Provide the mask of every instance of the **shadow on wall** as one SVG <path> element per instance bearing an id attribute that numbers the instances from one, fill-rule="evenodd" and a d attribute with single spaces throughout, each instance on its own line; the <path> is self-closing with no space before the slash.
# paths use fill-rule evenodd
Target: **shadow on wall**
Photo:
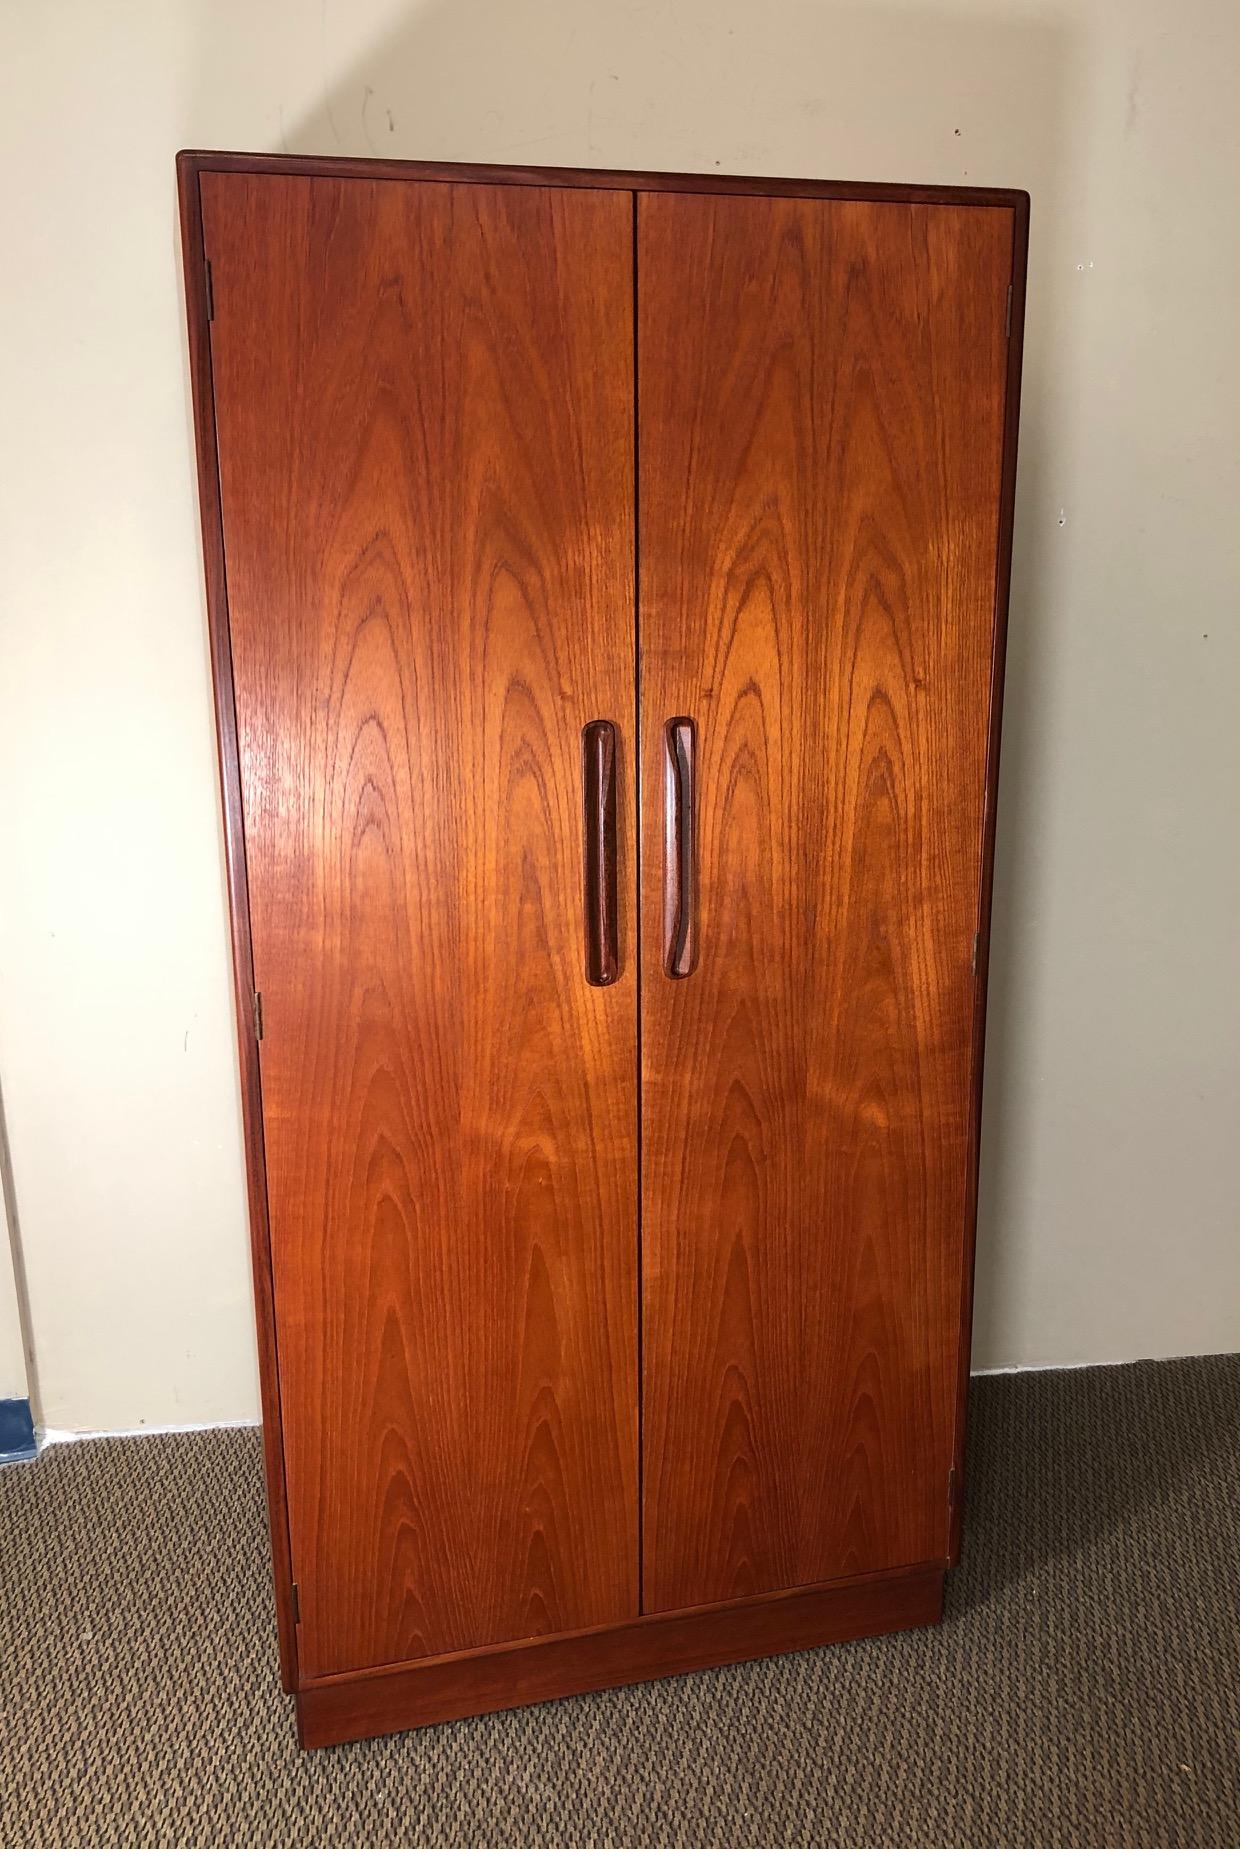
<path id="1" fill-rule="evenodd" d="M 801 0 L 669 0 L 667 5 L 625 6 L 587 0 L 456 0 L 413 8 L 346 71 L 326 77 L 317 104 L 281 125 L 274 152 L 1019 186 L 1032 196 L 1030 269 L 992 955 L 975 1344 L 975 1362 L 986 1365 L 1019 1279 L 1004 1228 L 1011 1223 L 1021 1050 L 1018 1024 L 1029 998 L 1013 947 L 1022 919 L 1031 913 L 1038 714 L 1047 673 L 1046 430 L 1062 426 L 1054 412 L 1074 327 L 1057 324 L 1051 281 L 1067 265 L 1061 206 L 1069 186 L 1081 192 L 1080 125 L 1087 121 L 1088 76 L 1068 28 L 1060 18 L 808 5 Z M 198 72 L 204 100 L 219 94 L 234 47 L 218 37 L 204 42 Z"/>
<path id="2" fill-rule="evenodd" d="M 20 1357 L 6 1355 L 2 1358 L 9 1368 L 5 1380 L 0 1383 L 0 1400 L 21 1384 L 19 1376 L 25 1379 L 25 1394 L 38 1416 L 41 1412 L 33 1342 L 31 1338 L 32 1323 L 21 1241 L 18 1211 L 3 1095 L 0 1090 L 0 1269 L 10 1268 L 12 1281 L 0 1275 L 0 1289 L 11 1288 L 16 1304 L 17 1323 L 22 1352 Z M 6 1448 L 0 1440 L 0 1450 Z"/>

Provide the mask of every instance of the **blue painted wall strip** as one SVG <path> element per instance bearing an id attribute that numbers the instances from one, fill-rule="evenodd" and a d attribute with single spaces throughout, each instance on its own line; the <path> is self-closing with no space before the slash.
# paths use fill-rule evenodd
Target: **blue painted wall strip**
<path id="1" fill-rule="evenodd" d="M 0 1399 L 0 1463 L 30 1458 L 36 1454 L 36 1444 L 30 1403 L 28 1399 Z"/>

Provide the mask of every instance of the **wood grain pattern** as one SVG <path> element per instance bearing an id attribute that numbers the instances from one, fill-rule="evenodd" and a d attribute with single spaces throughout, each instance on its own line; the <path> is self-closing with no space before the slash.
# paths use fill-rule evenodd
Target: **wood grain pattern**
<path id="1" fill-rule="evenodd" d="M 646 978 L 642 991 L 643 1113 L 644 1598 L 649 1612 L 946 1556 L 969 1178 L 974 971 L 995 605 L 1012 210 L 969 207 L 651 195 L 638 198 L 643 970 L 661 968 L 662 725 L 678 713 L 697 721 L 698 970 L 684 982 Z"/>
<path id="2" fill-rule="evenodd" d="M 949 1558 L 959 1536 L 994 797 L 1016 448 L 1027 197 L 1014 191 L 187 153 L 179 158 L 197 440 L 232 912 L 269 1496 L 285 1684 L 305 1690 L 302 1728 L 309 1743 L 429 1721 L 886 1627 L 904 1597 L 928 1609 L 942 1585 L 937 1564 L 906 1575 L 914 1592 L 834 1587 L 780 1598 L 777 1617 L 751 1587 L 944 1550 L 943 1462 L 955 1459 L 957 1494 L 949 1525 Z M 604 1252 L 592 1277 L 563 1221 L 490 1198 L 465 1237 L 410 1200 L 421 1159 L 403 1030 L 415 1016 L 451 1049 L 473 1022 L 474 1046 L 503 1063 L 483 1024 L 454 992 L 450 1008 L 410 993 L 405 941 L 391 894 L 460 848 L 451 826 L 437 826 L 421 863 L 405 865 L 410 824 L 451 793 L 453 771 L 440 760 L 494 718 L 463 611 L 483 577 L 484 624 L 503 636 L 501 676 L 534 609 L 535 653 L 548 666 L 532 697 L 523 666 L 520 705 L 539 709 L 534 734 L 546 742 L 561 640 L 573 666 L 604 666 L 594 691 L 571 703 L 564 742 L 533 775 L 547 830 L 525 831 L 527 866 L 556 834 L 537 902 L 567 867 L 570 886 L 585 871 L 578 842 L 560 837 L 574 732 L 607 683 L 620 721 L 617 904 L 627 930 L 632 917 L 632 841 L 624 763 L 631 736 L 632 660 L 612 675 L 614 637 L 597 633 L 600 612 L 623 602 L 631 557 L 620 564 L 606 526 L 632 511 L 606 495 L 632 478 L 631 375 L 615 391 L 589 365 L 608 364 L 633 277 L 622 254 L 632 201 L 607 199 L 616 187 L 646 212 L 787 201 L 746 252 L 727 259 L 732 232 L 668 240 L 681 276 L 646 309 L 671 320 L 683 312 L 687 280 L 709 281 L 723 254 L 725 274 L 698 304 L 697 335 L 720 343 L 691 369 L 668 329 L 643 323 L 643 418 L 670 382 L 669 404 L 684 447 L 671 461 L 656 452 L 644 475 L 645 925 L 662 935 L 661 722 L 689 705 L 676 574 L 696 563 L 658 540 L 715 542 L 704 580 L 714 601 L 698 638 L 703 705 L 712 723 L 738 661 L 759 661 L 732 704 L 721 749 L 730 794 L 717 806 L 713 859 L 706 875 L 751 952 L 765 898 L 779 945 L 796 947 L 796 909 L 842 928 L 842 944 L 772 991 L 758 961 L 726 990 L 728 1033 L 697 1034 L 692 1008 L 658 1024 L 660 963 L 647 961 L 647 1599 L 653 1616 L 634 1621 L 633 1518 L 625 1547 L 600 1556 L 599 1537 L 615 1536 L 614 1511 L 633 1507 L 632 1433 L 613 1349 L 633 1250 L 608 1273 L 612 1202 L 625 1192 L 598 1147 L 582 1155 L 571 1132 L 568 1176 L 556 1171 L 556 1200 L 580 1186 L 595 1195 L 601 1216 L 585 1232 Z M 234 462 L 229 530 L 234 597 L 247 603 L 258 719 L 289 718 L 304 690 L 288 677 L 290 638 L 269 632 L 309 619 L 328 698 L 289 748 L 277 723 L 267 763 L 236 726 L 198 188 L 296 182 L 270 227 L 252 207 L 224 291 L 216 252 L 224 471 Z M 254 895 L 256 923 L 265 903 L 278 976 L 306 1006 L 305 1073 L 292 1054 L 249 1034 L 254 971 L 247 879 L 249 801 L 274 802 L 274 829 L 297 817 L 301 844 L 284 855 L 276 891 Z M 319 1160 L 341 1125 L 329 1118 L 356 1080 L 360 1161 L 321 1196 L 329 1210 L 352 1192 L 363 1202 L 357 1246 L 344 1211 L 334 1223 L 312 1211 L 323 1168 L 295 1175 L 283 1224 L 289 1250 L 271 1250 L 267 1213 L 264 1084 L 277 1060 L 291 1083 L 280 1186 L 308 1152 Z M 951 1248 L 952 1176 L 960 1180 L 952 1088 L 932 1035 L 958 1050 L 952 975 L 960 882 L 972 875 L 961 848 L 977 737 L 989 733 L 973 892 L 978 945 L 970 995 L 960 1240 Z M 481 1145 L 498 1146 L 519 1179 L 555 1148 L 545 1109 L 531 1133 L 522 1100 L 547 1105 L 539 1075 L 462 1088 L 466 1105 L 483 1101 L 466 1179 L 485 1191 Z M 333 868 L 312 863 L 332 824 L 359 818 L 348 853 L 338 856 L 334 945 L 366 944 L 379 984 L 366 982 L 346 1061 L 343 996 L 313 994 L 312 953 L 321 946 Z M 550 978 L 530 984 L 540 1009 L 538 1056 L 568 1023 L 561 1051 L 571 1065 L 582 1039 L 614 1051 L 604 1016 L 559 1007 L 564 969 L 580 959 L 587 914 L 579 907 L 561 941 L 540 917 Z M 1004 266 L 996 218 L 1008 225 L 1010 339 L 998 497 L 985 486 L 996 319 L 990 284 Z M 420 953 L 456 955 L 479 892 L 495 903 L 494 925 L 515 913 L 496 857 L 474 865 L 458 886 L 455 930 L 410 935 Z M 996 515 L 989 713 L 967 708 L 986 519 Z M 379 626 L 390 630 L 393 652 L 429 610 L 433 635 L 405 681 L 360 660 Z M 608 1138 L 614 1150 L 623 1057 L 588 1076 L 587 1140 Z M 497 212 L 499 189 L 584 189 L 604 215 L 583 223 L 523 200 Z M 350 222 L 339 188 L 440 196 L 391 220 Z M 669 1054 L 664 1074 L 684 1121 L 667 1123 L 666 1147 L 685 1131 L 673 1177 L 650 1124 L 651 1065 Z M 451 1521 L 482 1519 L 474 1559 L 427 1582 L 420 1561 L 428 1548 L 440 1566 Z M 582 652 L 582 631 L 561 633 L 548 591 L 577 579 L 599 603 L 580 619 L 599 653 Z M 521 344 L 546 368 L 566 360 L 566 405 L 543 404 L 544 429 L 530 421 L 535 386 Z M 575 419 L 592 418 L 580 457 L 543 481 L 528 451 L 549 438 L 563 460 Z M 364 708 L 355 784 L 319 751 Z M 463 1371 L 434 1372 L 436 1342 L 451 1344 L 450 1317 L 472 1302 Z M 728 1143 L 717 1147 L 715 1196 L 694 1141 L 717 1108 Z M 689 466 L 713 471 L 716 506 L 688 519 Z M 331 1109 L 302 1132 L 295 1086 L 325 1084 Z M 407 716 L 437 690 L 453 715 L 413 738 Z M 848 1055 L 841 1071 L 822 1057 L 821 1003 L 848 1029 L 832 1043 Z M 773 1099 L 807 1140 L 788 1147 L 756 1113 Z M 302 1626 L 293 1625 L 290 1517 L 300 1521 Z M 402 1251 L 398 1221 L 441 1232 L 439 1252 Z M 424 343 L 457 316 L 456 376 Z M 524 1426 L 513 1409 L 484 1427 L 497 1405 L 489 1389 L 534 1395 Z M 502 587 L 513 528 L 522 528 L 514 618 Z M 527 774 L 502 760 L 485 787 L 488 808 Z M 443 272 L 445 241 L 476 221 L 466 263 Z M 813 210 L 793 202 L 858 202 L 814 236 Z M 554 1093 L 554 1132 L 571 1118 L 572 1086 L 561 1072 Z M 781 843 L 827 838 L 779 874 Z M 813 1133 L 813 1097 L 826 1094 L 832 1147 Z M 941 752 L 939 786 L 908 798 L 926 762 Z M 474 368 L 489 341 L 504 355 L 488 374 L 490 402 Z M 446 1510 L 427 1499 L 446 1460 L 454 1504 Z M 660 1325 L 674 1364 L 651 1393 Z M 587 1457 L 600 1425 L 621 1477 L 607 1480 L 609 1460 Z M 907 219 L 903 239 L 885 208 L 953 206 Z M 954 1341 L 954 1420 L 938 1360 Z M 846 455 L 856 494 L 837 505 L 838 458 Z M 485 968 L 487 949 L 466 946 L 460 980 Z M 287 1517 L 284 1424 L 299 1499 Z M 782 590 L 800 613 L 801 639 L 782 628 Z M 349 569 L 386 541 L 397 564 Z M 946 629 L 927 618 L 926 587 L 939 592 Z M 339 639 L 354 637 L 342 684 L 335 678 Z M 461 1114 L 429 1160 L 442 1171 Z M 410 1406 L 420 1419 L 412 1460 L 404 1454 Z M 447 484 L 462 465 L 469 518 Z M 483 1254 L 481 1290 L 471 1291 L 463 1269 Z M 499 1464 L 482 1487 L 465 1481 L 471 1466 Z M 296 773 L 308 767 L 319 788 L 297 798 Z M 509 740 L 512 675 L 496 735 Z M 722 387 L 721 429 L 701 413 Z M 502 1229 L 503 1264 L 491 1255 L 485 1229 Z M 651 1218 L 651 1184 L 676 1222 Z M 392 879 L 375 878 L 377 843 L 392 863 Z M 785 1105 L 798 1084 L 806 1108 L 798 1121 Z M 408 1531 L 431 1506 L 436 1534 Z M 436 377 L 397 381 L 402 361 Z M 431 735 L 432 769 L 410 763 Z M 290 1352 L 312 1364 L 299 1377 L 285 1369 Z M 565 1286 L 545 1314 L 546 1278 Z M 674 1618 L 657 1602 L 670 1574 Z M 771 1212 L 771 1201 L 791 1201 L 800 1219 Z M 214 192 L 225 221 L 238 194 Z M 257 458 L 263 480 L 252 495 L 246 472 Z M 589 296 L 589 333 L 571 322 Z M 627 359 L 631 328 L 620 328 L 615 350 Z M 848 563 L 828 558 L 841 529 Z M 299 524 L 314 529 L 317 551 L 299 542 Z M 232 554 L 238 534 L 253 551 L 248 563 Z M 580 1474 L 570 1481 L 559 1451 L 571 1452 Z M 922 1187 L 921 1218 L 901 1210 Z M 814 1409 L 836 1393 L 834 1423 Z M 277 985 L 263 975 L 269 1024 Z M 846 858 L 828 879 L 824 870 L 837 847 Z M 672 684 L 665 699 L 655 683 L 667 669 Z"/>
<path id="3" fill-rule="evenodd" d="M 593 990 L 583 972 L 581 727 L 602 716 L 633 737 L 631 199 L 621 195 L 202 173 L 203 230 L 214 279 L 213 364 L 255 978 L 263 995 L 262 1094 L 293 1569 L 299 1588 L 301 1678 L 628 1618 L 636 1612 L 635 973 L 622 939 L 618 980 Z M 621 805 L 620 908 L 632 918 L 632 817 Z"/>
<path id="4" fill-rule="evenodd" d="M 590 1690 L 679 1675 L 739 1661 L 937 1623 L 941 1617 L 944 1569 L 937 1565 L 698 1610 L 655 1615 L 614 1627 L 408 1665 L 395 1665 L 380 1673 L 319 1681 L 304 1688 L 296 1700 L 301 1744 L 316 1747 L 552 1700 Z"/>

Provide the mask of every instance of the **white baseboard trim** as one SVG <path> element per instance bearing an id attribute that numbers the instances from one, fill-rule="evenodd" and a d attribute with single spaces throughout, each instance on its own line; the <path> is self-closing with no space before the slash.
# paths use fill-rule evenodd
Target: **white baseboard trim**
<path id="1" fill-rule="evenodd" d="M 1209 1350 L 1149 1356 L 1132 1356 L 1101 1360 L 1097 1359 L 1069 1362 L 1062 1361 L 1038 1363 L 1032 1362 L 972 1369 L 971 1378 L 1016 1374 L 1028 1372 L 1073 1371 L 1165 1363 L 1189 1359 L 1204 1358 L 1233 1352 L 1229 1350 Z"/>
<path id="2" fill-rule="evenodd" d="M 257 1428 L 262 1422 L 255 1418 L 241 1420 L 222 1420 L 173 1424 L 152 1424 L 127 1428 L 69 1430 L 54 1428 L 35 1428 L 39 1449 L 55 1445 L 115 1438 L 134 1438 L 190 1432 Z"/>
<path id="3" fill-rule="evenodd" d="M 1106 1361 L 1054 1362 L 1037 1363 L 1033 1362 L 978 1368 L 971 1371 L 971 1378 L 992 1377 L 1032 1372 L 1063 1371 L 1077 1371 L 1087 1368 L 1100 1367 L 1127 1366 L 1137 1364 L 1133 1359 Z"/>

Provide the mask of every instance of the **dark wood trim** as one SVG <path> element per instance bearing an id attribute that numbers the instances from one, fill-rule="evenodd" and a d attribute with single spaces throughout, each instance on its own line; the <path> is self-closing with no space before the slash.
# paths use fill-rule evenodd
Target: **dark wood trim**
<path id="1" fill-rule="evenodd" d="M 282 1681 L 290 1693 L 297 1685 L 298 1669 L 280 1407 L 259 1057 L 254 1027 L 254 979 L 217 451 L 208 299 L 198 169 L 190 163 L 178 163 L 179 201 L 202 537 L 228 885 L 261 1396 L 264 1455 Z"/>
<path id="2" fill-rule="evenodd" d="M 411 180 L 435 182 L 640 191 L 658 191 L 800 198 L 850 199 L 904 203 L 992 206 L 1027 212 L 1028 194 L 1013 189 L 721 175 L 520 166 L 185 150 L 176 157 L 182 178 L 208 171 L 312 177 Z"/>
<path id="3" fill-rule="evenodd" d="M 663 1625 L 682 1618 L 720 1618 L 756 1607 L 773 1606 L 807 1596 L 873 1586 L 886 1586 L 935 1572 L 945 1573 L 945 1563 L 935 1560 L 847 1575 L 828 1580 L 771 1589 L 760 1593 L 680 1607 L 673 1610 L 640 1614 L 617 1621 L 566 1631 L 471 1647 L 437 1656 L 376 1664 L 362 1669 L 303 1676 L 299 1685 L 300 1693 L 322 1687 L 397 1676 L 425 1667 L 430 1662 L 440 1665 L 541 1649 L 548 1644 L 610 1638 L 634 1626 Z"/>
<path id="4" fill-rule="evenodd" d="M 968 1159 L 969 1171 L 966 1234 L 962 1282 L 961 1345 L 954 1451 L 954 1484 L 949 1509 L 948 1566 L 959 1559 L 964 1495 L 964 1466 L 971 1353 L 983 1078 L 998 779 L 1009 608 L 1028 245 L 1029 203 L 1027 194 L 1015 195 L 999 537 L 996 573 L 994 632 L 976 952 L 976 970 L 971 1059 L 972 1088 Z"/>
<path id="5" fill-rule="evenodd" d="M 719 1606 L 644 1617 L 619 1626 L 536 1639 L 306 1683 L 296 1697 L 299 1739 L 304 1747 L 321 1747 L 625 1684 L 669 1677 L 735 1662 L 937 1623 L 941 1617 L 944 1567 L 937 1563 Z"/>

